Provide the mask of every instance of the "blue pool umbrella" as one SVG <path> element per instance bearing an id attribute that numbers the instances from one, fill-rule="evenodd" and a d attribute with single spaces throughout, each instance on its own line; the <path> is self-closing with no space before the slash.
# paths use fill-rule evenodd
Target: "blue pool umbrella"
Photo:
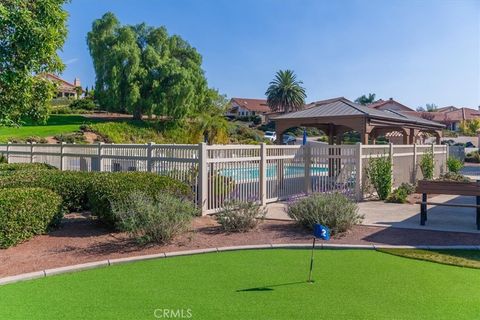
<path id="1" fill-rule="evenodd" d="M 307 134 L 306 129 L 304 129 L 303 134 L 303 145 L 306 145 L 307 143 Z"/>

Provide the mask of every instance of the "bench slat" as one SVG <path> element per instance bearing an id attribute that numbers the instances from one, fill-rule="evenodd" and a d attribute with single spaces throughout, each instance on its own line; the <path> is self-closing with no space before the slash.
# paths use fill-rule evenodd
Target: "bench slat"
<path id="1" fill-rule="evenodd" d="M 416 204 L 434 205 L 440 206 L 455 207 L 459 207 L 476 208 L 480 208 L 480 205 L 459 204 L 449 204 L 445 203 L 427 202 L 416 202 Z"/>

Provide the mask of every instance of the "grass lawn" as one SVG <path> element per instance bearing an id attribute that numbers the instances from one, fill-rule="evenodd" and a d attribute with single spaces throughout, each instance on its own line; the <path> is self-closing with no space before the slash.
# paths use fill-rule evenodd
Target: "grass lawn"
<path id="1" fill-rule="evenodd" d="M 190 308 L 192 319 L 451 319 L 475 319 L 480 315 L 480 270 L 404 258 L 372 250 L 317 250 L 315 256 L 314 284 L 306 284 L 309 261 L 309 251 L 278 249 L 214 253 L 146 261 L 62 275 L 0 287 L 0 319 L 154 319 L 154 309 L 184 309 L 184 317 Z"/>
<path id="2" fill-rule="evenodd" d="M 90 119 L 80 115 L 51 115 L 46 124 L 44 125 L 28 124 L 28 123 L 20 127 L 0 127 L 0 142 L 4 143 L 8 141 L 9 138 L 15 138 L 22 139 L 34 136 L 39 137 L 46 137 L 78 131 L 81 125 L 84 124 L 97 122 L 100 120 Z"/>

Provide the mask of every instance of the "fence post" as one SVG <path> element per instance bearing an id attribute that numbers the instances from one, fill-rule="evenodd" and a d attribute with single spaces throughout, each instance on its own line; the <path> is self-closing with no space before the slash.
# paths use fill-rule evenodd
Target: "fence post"
<path id="1" fill-rule="evenodd" d="M 103 170 L 103 142 L 99 142 L 98 145 L 98 149 L 99 167 L 98 169 L 100 172 L 105 170 Z"/>
<path id="2" fill-rule="evenodd" d="M 413 145 L 413 160 L 412 177 L 412 183 L 415 184 L 416 184 L 417 178 L 417 145 L 415 142 Z"/>
<path id="3" fill-rule="evenodd" d="M 35 159 L 34 158 L 34 151 L 35 153 L 34 145 L 36 144 L 35 142 L 31 142 L 30 149 L 30 163 L 33 163 Z"/>
<path id="4" fill-rule="evenodd" d="M 61 142 L 60 149 L 60 170 L 63 171 L 64 169 L 64 147 L 66 143 L 67 142 Z"/>
<path id="5" fill-rule="evenodd" d="M 261 145 L 260 152 L 260 165 L 259 170 L 260 172 L 259 177 L 260 181 L 259 190 L 259 199 L 262 206 L 266 206 L 267 193 L 266 195 L 267 189 L 267 174 L 266 176 L 267 168 L 267 152 L 266 143 L 262 143 Z"/>
<path id="6" fill-rule="evenodd" d="M 7 142 L 7 147 L 6 151 L 7 155 L 7 163 L 10 163 L 10 148 L 11 142 L 9 142 L 11 141 Z"/>
<path id="7" fill-rule="evenodd" d="M 356 197 L 357 201 L 362 201 L 363 199 L 363 190 L 362 186 L 363 174 L 362 151 L 363 151 L 361 142 L 359 142 L 355 145 L 357 145 L 356 154 L 356 180 L 355 185 L 356 191 Z"/>
<path id="8" fill-rule="evenodd" d="M 208 195 L 208 183 L 207 160 L 207 147 L 206 143 L 200 143 L 198 147 L 199 147 L 199 164 L 198 162 L 199 168 L 199 181 L 198 190 L 199 204 L 201 211 L 202 216 L 206 214 L 208 207 L 208 201 L 207 203 Z"/>
<path id="9" fill-rule="evenodd" d="M 305 169 L 304 176 L 304 183 L 305 193 L 308 194 L 312 193 L 312 183 L 311 172 L 312 160 L 311 145 L 307 143 L 307 144 L 303 146 L 304 150 L 304 171 Z"/>
<path id="10" fill-rule="evenodd" d="M 389 155 L 391 167 L 391 188 L 390 192 L 394 191 L 393 190 L 394 178 L 394 167 L 393 169 L 394 161 L 394 147 L 393 143 L 389 143 Z"/>
<path id="11" fill-rule="evenodd" d="M 431 151 L 433 159 L 434 170 L 433 171 L 433 177 L 435 177 L 435 167 L 436 169 L 435 162 L 435 153 L 434 144 L 432 141 L 431 146 Z"/>
<path id="12" fill-rule="evenodd" d="M 445 159 L 444 172 L 447 172 L 447 164 L 450 154 L 450 147 L 447 143 L 445 146 L 444 144 L 445 150 Z"/>
<path id="13" fill-rule="evenodd" d="M 148 172 L 152 172 L 153 165 L 152 160 L 152 154 L 154 142 L 149 142 L 147 146 L 147 170 Z"/>

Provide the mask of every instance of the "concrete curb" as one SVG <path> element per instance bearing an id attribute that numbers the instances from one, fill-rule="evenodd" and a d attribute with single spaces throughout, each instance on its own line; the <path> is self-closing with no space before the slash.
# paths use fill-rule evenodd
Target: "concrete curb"
<path id="1" fill-rule="evenodd" d="M 230 251 L 243 250 L 262 249 L 271 249 L 273 245 L 269 244 L 265 244 L 267 245 L 247 245 L 233 246 L 221 247 L 217 248 L 218 252 Z"/>
<path id="2" fill-rule="evenodd" d="M 233 251 L 240 250 L 267 249 L 304 249 L 313 247 L 311 243 L 291 243 L 287 244 L 276 244 L 248 245 L 230 246 L 214 248 L 188 250 L 130 257 L 104 260 L 44 270 L 0 278 L 0 286 L 17 282 L 42 278 L 50 276 L 97 268 L 129 263 L 133 262 L 180 256 L 192 255 L 208 253 Z M 462 250 L 480 250 L 480 246 L 474 245 L 441 246 L 429 245 L 410 246 L 402 245 L 360 245 L 336 244 L 316 243 L 315 249 L 352 249 L 365 250 L 388 249 L 419 249 L 442 250 L 449 250 L 453 249 Z"/>
<path id="3" fill-rule="evenodd" d="M 47 269 L 43 271 L 46 277 L 59 274 L 68 273 L 75 271 L 80 271 L 85 270 L 102 267 L 106 267 L 110 265 L 108 260 L 104 260 L 102 261 L 93 262 L 87 263 L 74 265 L 50 269 Z"/>
<path id="4" fill-rule="evenodd" d="M 218 252 L 218 248 L 210 248 L 206 249 L 199 249 L 182 251 L 174 252 L 169 252 L 165 253 L 166 258 L 167 257 L 171 257 L 189 255 L 201 254 L 205 253 Z"/>
<path id="5" fill-rule="evenodd" d="M 166 258 L 165 253 L 159 253 L 161 254 L 157 254 L 145 255 L 128 257 L 124 258 L 110 259 L 108 261 L 109 265 L 114 265 L 128 263 L 132 262 L 148 260 L 155 259 Z"/>

